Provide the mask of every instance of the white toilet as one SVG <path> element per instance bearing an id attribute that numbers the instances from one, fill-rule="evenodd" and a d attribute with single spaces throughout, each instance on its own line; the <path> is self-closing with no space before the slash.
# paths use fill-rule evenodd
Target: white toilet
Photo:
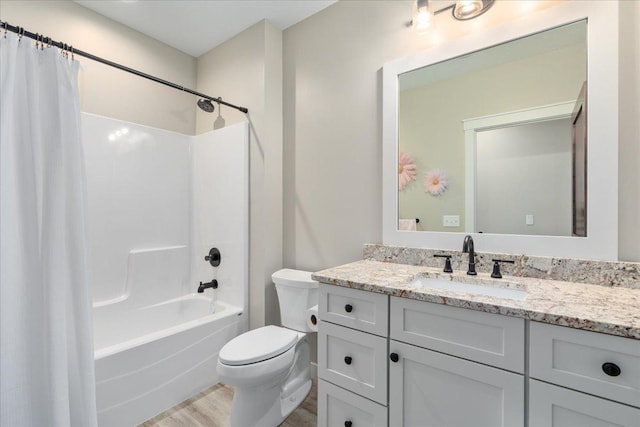
<path id="1" fill-rule="evenodd" d="M 311 331 L 306 322 L 306 310 L 318 304 L 318 282 L 312 280 L 310 272 L 287 269 L 276 271 L 272 276 L 277 292 L 280 308 L 282 327 L 271 325 L 249 331 L 229 341 L 220 351 L 217 368 L 221 382 L 233 386 L 235 390 L 230 421 L 231 427 L 274 427 L 281 423 L 306 397 L 311 387 L 310 364 L 310 346 L 306 336 Z"/>

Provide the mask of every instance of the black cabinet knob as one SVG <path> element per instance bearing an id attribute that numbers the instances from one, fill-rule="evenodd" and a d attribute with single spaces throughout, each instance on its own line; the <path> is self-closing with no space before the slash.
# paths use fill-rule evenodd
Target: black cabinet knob
<path id="1" fill-rule="evenodd" d="M 350 365 L 352 362 L 352 357 L 350 356 L 345 356 L 344 361 L 347 365 Z"/>
<path id="2" fill-rule="evenodd" d="M 396 353 L 391 353 L 390 356 L 390 360 L 395 363 L 396 361 L 397 363 L 399 359 L 399 355 Z"/>
<path id="3" fill-rule="evenodd" d="M 353 309 L 353 306 L 349 304 L 346 304 L 345 306 L 345 310 L 347 313 L 351 313 Z"/>
<path id="4" fill-rule="evenodd" d="M 351 420 L 347 420 L 346 422 L 345 420 L 344 426 L 347 427 L 352 427 L 353 425 L 353 424 Z"/>
<path id="5" fill-rule="evenodd" d="M 614 363 L 608 362 L 607 362 L 602 365 L 602 369 L 604 372 L 606 374 L 613 377 L 619 376 L 621 374 L 621 370 L 619 366 Z"/>

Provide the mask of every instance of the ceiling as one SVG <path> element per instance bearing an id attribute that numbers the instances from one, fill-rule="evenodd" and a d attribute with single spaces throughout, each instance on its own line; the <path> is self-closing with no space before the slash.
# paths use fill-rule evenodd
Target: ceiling
<path id="1" fill-rule="evenodd" d="M 74 0 L 75 2 L 96 12 L 195 57 L 198 57 L 256 23 L 264 19 L 283 30 L 333 4 L 336 0 L 186 0 L 179 1 L 170 0 Z"/>

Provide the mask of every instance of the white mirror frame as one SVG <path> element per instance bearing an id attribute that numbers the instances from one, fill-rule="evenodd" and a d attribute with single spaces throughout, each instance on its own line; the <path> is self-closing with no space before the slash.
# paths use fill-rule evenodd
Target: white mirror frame
<path id="1" fill-rule="evenodd" d="M 383 153 L 383 225 L 383 244 L 460 251 L 464 234 L 473 235 L 477 251 L 581 259 L 618 260 L 618 31 L 619 9 L 617 1 L 599 1 L 567 2 L 502 25 L 442 44 L 423 52 L 386 63 L 383 68 L 382 127 Z M 472 52 L 577 21 L 587 18 L 587 90 L 588 96 L 587 237 L 538 236 L 456 232 L 398 231 L 398 79 L 400 74 Z"/>

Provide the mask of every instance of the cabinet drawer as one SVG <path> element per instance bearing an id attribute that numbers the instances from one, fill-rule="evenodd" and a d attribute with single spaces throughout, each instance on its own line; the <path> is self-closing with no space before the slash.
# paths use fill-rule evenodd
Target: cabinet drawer
<path id="1" fill-rule="evenodd" d="M 387 408 L 355 394 L 320 379 L 318 382 L 318 427 L 340 427 L 344 426 L 359 427 L 385 427 L 387 424 Z"/>
<path id="2" fill-rule="evenodd" d="M 387 339 L 321 321 L 318 333 L 318 374 L 320 378 L 347 389 L 382 404 L 386 404 L 387 398 Z"/>
<path id="3" fill-rule="evenodd" d="M 396 297 L 391 297 L 390 322 L 390 334 L 392 339 L 400 341 L 520 373 L 524 373 L 524 320 L 520 319 L 431 303 Z"/>
<path id="4" fill-rule="evenodd" d="M 530 377 L 539 379 L 631 405 L 640 407 L 640 341 L 631 339 L 536 322 L 531 322 L 530 335 Z M 605 371 L 607 363 L 615 364 L 619 369 L 619 375 L 615 376 L 608 375 Z M 616 374 L 609 369 L 609 374 Z"/>
<path id="5" fill-rule="evenodd" d="M 592 427 L 636 427 L 640 426 L 640 410 L 624 405 L 564 388 L 537 381 L 532 379 L 529 383 L 529 427 L 565 427 L 569 426 Z"/>
<path id="6" fill-rule="evenodd" d="M 319 318 L 326 321 L 382 336 L 388 336 L 388 296 L 365 291 L 346 288 L 320 283 Z"/>

